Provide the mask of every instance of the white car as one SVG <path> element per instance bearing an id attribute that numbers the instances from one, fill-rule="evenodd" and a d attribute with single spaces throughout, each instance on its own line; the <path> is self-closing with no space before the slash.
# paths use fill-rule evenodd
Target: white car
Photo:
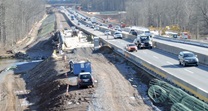
<path id="1" fill-rule="evenodd" d="M 94 30 L 99 30 L 99 28 L 100 27 L 96 26 L 95 25 Z"/>
<path id="2" fill-rule="evenodd" d="M 107 30 L 103 33 L 106 35 L 111 35 L 111 31 Z"/>
<path id="3" fill-rule="evenodd" d="M 120 38 L 121 40 L 123 37 L 123 36 L 121 32 L 120 31 L 116 31 L 116 33 L 115 31 L 113 37 L 114 35 L 114 39 Z"/>
<path id="4" fill-rule="evenodd" d="M 120 31 L 121 31 L 121 30 L 120 26 L 117 26 L 113 29 Z"/>

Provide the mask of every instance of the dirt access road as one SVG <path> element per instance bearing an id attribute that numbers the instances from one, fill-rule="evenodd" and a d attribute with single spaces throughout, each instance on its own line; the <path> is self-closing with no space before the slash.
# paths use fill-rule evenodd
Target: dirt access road
<path id="1" fill-rule="evenodd" d="M 151 111 L 152 109 L 147 101 L 144 103 L 146 86 L 140 82 L 140 79 L 137 71 L 133 70 L 133 66 L 125 60 L 119 56 L 115 54 L 112 50 L 106 47 L 101 48 L 98 52 L 94 53 L 93 51 L 92 44 L 82 39 L 79 43 L 78 37 L 73 37 L 71 43 L 73 44 L 78 43 L 76 44 L 80 46 L 72 53 L 65 52 L 67 56 L 67 60 L 65 62 L 62 58 L 62 55 L 58 54 L 54 56 L 49 58 L 41 63 L 36 67 L 26 73 L 13 75 L 13 74 L 8 75 L 4 80 L 3 84 L 1 84 L 0 107 L 0 111 L 19 111 L 26 110 L 49 111 Z M 76 77 L 71 74 L 65 75 L 69 71 L 68 64 L 68 60 L 83 60 L 87 59 L 91 61 L 93 73 L 94 78 L 97 80 L 96 84 L 94 88 L 86 88 L 78 89 L 76 83 Z M 57 24 L 57 28 L 60 30 L 68 26 L 62 14 L 57 13 L 56 16 Z M 50 41 L 44 43 L 42 47 L 37 48 L 42 48 L 46 51 L 45 47 L 50 47 L 51 44 Z M 69 90 L 66 89 L 69 84 Z M 33 48 L 37 46 L 35 44 Z"/>

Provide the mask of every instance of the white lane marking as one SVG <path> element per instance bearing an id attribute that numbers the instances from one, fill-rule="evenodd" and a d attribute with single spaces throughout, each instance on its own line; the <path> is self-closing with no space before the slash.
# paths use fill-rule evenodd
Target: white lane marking
<path id="1" fill-rule="evenodd" d="M 183 69 L 186 71 L 193 74 L 194 72 L 191 71 L 187 69 Z"/>
<path id="2" fill-rule="evenodd" d="M 174 64 L 168 61 L 165 61 L 169 64 L 174 65 Z"/>
<path id="3" fill-rule="evenodd" d="M 153 56 L 154 58 L 159 59 L 157 56 Z"/>

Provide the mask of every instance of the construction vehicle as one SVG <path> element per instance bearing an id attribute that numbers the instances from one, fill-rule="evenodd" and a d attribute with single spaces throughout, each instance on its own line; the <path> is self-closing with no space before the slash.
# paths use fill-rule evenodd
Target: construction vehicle
<path id="1" fill-rule="evenodd" d="M 71 60 L 69 63 L 70 71 L 71 73 L 75 75 L 79 75 L 80 73 L 87 72 L 91 73 L 92 72 L 91 67 L 91 62 L 87 60 L 88 61 L 81 61 L 75 62 Z"/>

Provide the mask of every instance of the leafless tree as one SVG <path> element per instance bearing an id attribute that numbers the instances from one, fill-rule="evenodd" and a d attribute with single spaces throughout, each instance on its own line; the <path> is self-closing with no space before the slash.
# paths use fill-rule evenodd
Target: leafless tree
<path id="1" fill-rule="evenodd" d="M 134 25 L 140 25 L 148 27 L 150 26 L 159 27 L 163 27 L 171 25 L 176 25 L 180 26 L 181 30 L 189 30 L 192 34 L 197 36 L 198 35 L 208 34 L 208 0 L 157 0 L 127 0 L 126 3 L 126 9 L 127 13 L 126 20 L 131 21 L 130 23 Z"/>
<path id="2" fill-rule="evenodd" d="M 40 20 L 45 12 L 45 5 L 43 0 L 4 0 L 0 0 L 0 44 L 4 45 L 5 46 L 10 46 L 14 44 L 19 40 L 24 38 L 28 33 L 31 29 L 34 23 Z"/>

